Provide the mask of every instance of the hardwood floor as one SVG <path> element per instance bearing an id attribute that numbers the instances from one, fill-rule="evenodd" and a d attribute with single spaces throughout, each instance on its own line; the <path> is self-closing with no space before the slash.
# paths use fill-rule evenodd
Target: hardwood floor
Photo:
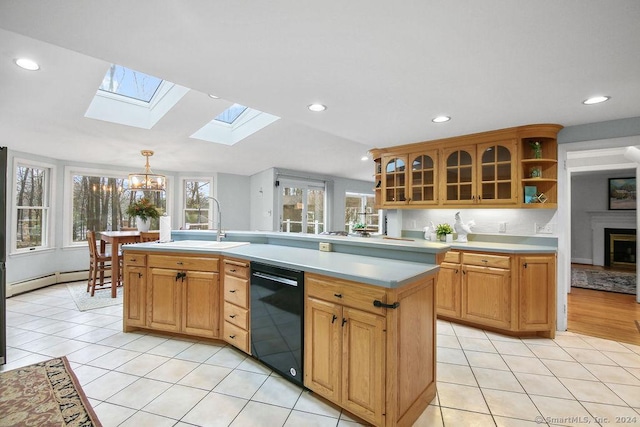
<path id="1" fill-rule="evenodd" d="M 640 317 L 640 303 L 636 302 L 634 295 L 585 289 L 572 287 L 571 291 L 568 295 L 568 331 L 634 344 L 640 345 Z"/>

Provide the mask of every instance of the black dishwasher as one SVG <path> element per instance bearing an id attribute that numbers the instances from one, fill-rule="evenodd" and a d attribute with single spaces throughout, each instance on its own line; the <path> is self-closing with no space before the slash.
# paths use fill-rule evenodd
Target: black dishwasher
<path id="1" fill-rule="evenodd" d="M 304 272 L 260 263 L 251 262 L 251 287 L 250 291 L 251 299 L 251 343 L 252 355 L 292 382 L 302 386 L 303 378 L 303 362 L 302 358 L 303 336 L 304 301 Z"/>

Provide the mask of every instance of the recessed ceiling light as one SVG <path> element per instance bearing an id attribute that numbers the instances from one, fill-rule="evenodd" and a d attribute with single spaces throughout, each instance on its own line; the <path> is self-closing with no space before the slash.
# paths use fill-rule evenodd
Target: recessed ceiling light
<path id="1" fill-rule="evenodd" d="M 608 96 L 596 96 L 587 99 L 583 101 L 583 104 L 588 105 L 596 104 L 601 103 L 607 101 L 612 97 Z"/>
<path id="2" fill-rule="evenodd" d="M 432 122 L 437 123 L 442 123 L 451 120 L 451 117 L 447 116 L 438 116 L 434 118 L 433 117 Z"/>
<path id="3" fill-rule="evenodd" d="M 30 59 L 26 58 L 16 58 L 15 61 L 16 65 L 26 70 L 33 71 L 39 70 L 40 68 L 38 64 L 34 61 Z"/>
<path id="4" fill-rule="evenodd" d="M 368 156 L 364 156 L 362 157 L 361 158 L 362 161 L 367 161 L 369 160 Z"/>
<path id="5" fill-rule="evenodd" d="M 321 112 L 326 110 L 327 108 L 326 106 L 322 104 L 315 103 L 313 104 L 308 105 L 308 109 L 311 111 L 316 112 Z"/>
<path id="6" fill-rule="evenodd" d="M 212 94 L 208 94 L 209 97 L 213 99 L 219 99 L 219 97 Z"/>

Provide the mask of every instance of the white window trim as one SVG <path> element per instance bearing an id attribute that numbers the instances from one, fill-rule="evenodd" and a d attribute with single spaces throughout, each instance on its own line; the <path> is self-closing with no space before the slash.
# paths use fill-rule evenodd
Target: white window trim
<path id="1" fill-rule="evenodd" d="M 53 227 L 55 223 L 55 205 L 56 195 L 55 191 L 56 187 L 56 165 L 52 164 L 18 157 L 13 158 L 12 181 L 11 202 L 7 205 L 12 206 L 11 213 L 11 243 L 9 255 L 15 255 L 38 252 L 48 251 L 54 248 L 53 241 L 54 232 Z M 35 167 L 47 170 L 45 180 L 46 180 L 45 187 L 46 195 L 45 204 L 48 205 L 46 218 L 45 231 L 43 237 L 45 240 L 44 245 L 35 247 L 21 249 L 17 249 L 17 238 L 16 234 L 17 224 L 17 207 L 16 203 L 17 197 L 17 183 L 16 176 L 18 166 L 27 167 Z"/>
<path id="2" fill-rule="evenodd" d="M 99 176 L 103 177 L 127 179 L 128 175 L 131 171 L 91 168 L 86 168 L 74 166 L 66 166 L 64 169 L 64 180 L 63 203 L 66 213 L 63 217 L 63 247 L 68 248 L 86 246 L 86 242 L 72 242 L 72 236 L 73 224 L 72 205 L 73 183 L 72 176 L 78 174 L 88 176 Z M 166 214 L 171 216 L 171 199 L 172 189 L 170 177 L 167 177 L 166 192 Z"/>

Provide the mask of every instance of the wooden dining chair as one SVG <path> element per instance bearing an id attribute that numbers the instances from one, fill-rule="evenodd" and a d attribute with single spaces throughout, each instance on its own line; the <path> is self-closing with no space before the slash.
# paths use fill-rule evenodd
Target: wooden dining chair
<path id="1" fill-rule="evenodd" d="M 87 286 L 87 292 L 90 292 L 90 296 L 94 296 L 96 290 L 107 289 L 111 289 L 114 284 L 114 279 L 116 285 L 120 282 L 119 278 L 111 278 L 111 282 L 105 282 L 105 273 L 111 271 L 112 263 L 114 261 L 111 253 L 101 251 L 96 239 L 95 231 L 87 231 L 87 240 L 89 248 L 90 257 L 89 276 Z M 121 262 L 121 256 L 116 254 L 115 262 Z"/>

